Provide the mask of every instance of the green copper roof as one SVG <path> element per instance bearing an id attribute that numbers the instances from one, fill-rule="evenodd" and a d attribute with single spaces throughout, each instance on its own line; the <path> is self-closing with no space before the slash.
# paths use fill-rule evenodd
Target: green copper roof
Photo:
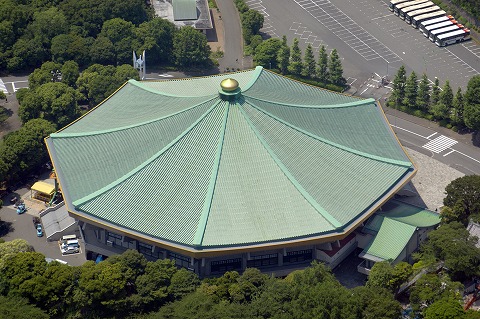
<path id="1" fill-rule="evenodd" d="M 375 235 L 370 244 L 364 250 L 362 255 L 370 255 L 385 260 L 395 260 L 400 254 L 410 239 L 417 228 L 434 226 L 440 223 L 440 215 L 425 209 L 395 200 L 390 200 L 382 206 L 382 210 L 373 216 L 367 223 L 364 228 L 367 232 L 374 233 Z"/>
<path id="2" fill-rule="evenodd" d="M 354 225 L 387 195 L 412 176 L 413 166 L 392 133 L 380 109 L 373 100 L 363 100 L 312 87 L 258 68 L 254 70 L 217 76 L 182 80 L 147 82 L 130 81 L 99 106 L 74 123 L 49 137 L 47 142 L 66 200 L 76 213 L 131 232 L 198 249 L 251 245 L 342 233 L 347 226 Z M 239 81 L 240 93 L 228 98 L 219 94 L 220 82 L 228 77 Z"/>
<path id="3" fill-rule="evenodd" d="M 376 219 L 375 224 L 379 224 L 379 229 L 377 234 L 372 241 L 364 250 L 362 254 L 374 256 L 385 260 L 389 260 L 393 261 L 397 258 L 408 243 L 415 231 L 416 227 L 382 216 L 378 215 L 373 218 Z"/>

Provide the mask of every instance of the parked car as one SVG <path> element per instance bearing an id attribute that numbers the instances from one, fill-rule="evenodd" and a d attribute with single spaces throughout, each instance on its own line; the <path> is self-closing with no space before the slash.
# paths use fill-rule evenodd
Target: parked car
<path id="1" fill-rule="evenodd" d="M 41 224 L 40 223 L 36 225 L 37 236 L 40 237 L 44 236 L 43 235 L 43 228 Z"/>
<path id="2" fill-rule="evenodd" d="M 27 209 L 24 203 L 22 203 L 19 205 L 18 206 L 16 210 L 17 214 L 22 214 L 27 211 Z"/>
<path id="3" fill-rule="evenodd" d="M 78 246 L 67 246 L 63 248 L 61 248 L 61 251 L 63 255 L 77 253 L 81 250 L 80 249 Z"/>

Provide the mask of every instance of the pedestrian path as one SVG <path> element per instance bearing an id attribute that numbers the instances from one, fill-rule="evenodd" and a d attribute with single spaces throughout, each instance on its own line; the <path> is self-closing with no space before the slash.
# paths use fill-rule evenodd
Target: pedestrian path
<path id="1" fill-rule="evenodd" d="M 424 145 L 422 147 L 433 152 L 437 154 L 440 153 L 454 145 L 458 143 L 457 141 L 447 137 L 443 135 L 440 135 L 440 136 L 430 141 Z"/>
<path id="2" fill-rule="evenodd" d="M 5 84 L 1 78 L 0 79 L 0 89 L 3 93 L 7 94 L 8 92 L 7 88 L 6 88 Z"/>

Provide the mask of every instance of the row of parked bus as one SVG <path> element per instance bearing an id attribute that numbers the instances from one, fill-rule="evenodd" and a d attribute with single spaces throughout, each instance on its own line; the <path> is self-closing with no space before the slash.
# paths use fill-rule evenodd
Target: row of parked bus
<path id="1" fill-rule="evenodd" d="M 429 0 L 391 0 L 389 6 L 390 10 L 413 27 L 419 29 L 428 38 L 438 46 L 442 47 L 470 39 L 470 30 L 461 25 L 451 16 L 446 14 L 446 12 Z"/>

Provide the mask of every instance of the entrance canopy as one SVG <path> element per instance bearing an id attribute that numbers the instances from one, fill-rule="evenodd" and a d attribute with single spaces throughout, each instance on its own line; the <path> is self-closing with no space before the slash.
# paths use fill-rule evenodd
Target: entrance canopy
<path id="1" fill-rule="evenodd" d="M 55 186 L 48 183 L 39 181 L 40 182 L 36 182 L 31 188 L 32 191 L 36 191 L 40 193 L 45 194 L 49 196 L 51 196 L 54 194 L 55 190 Z"/>

